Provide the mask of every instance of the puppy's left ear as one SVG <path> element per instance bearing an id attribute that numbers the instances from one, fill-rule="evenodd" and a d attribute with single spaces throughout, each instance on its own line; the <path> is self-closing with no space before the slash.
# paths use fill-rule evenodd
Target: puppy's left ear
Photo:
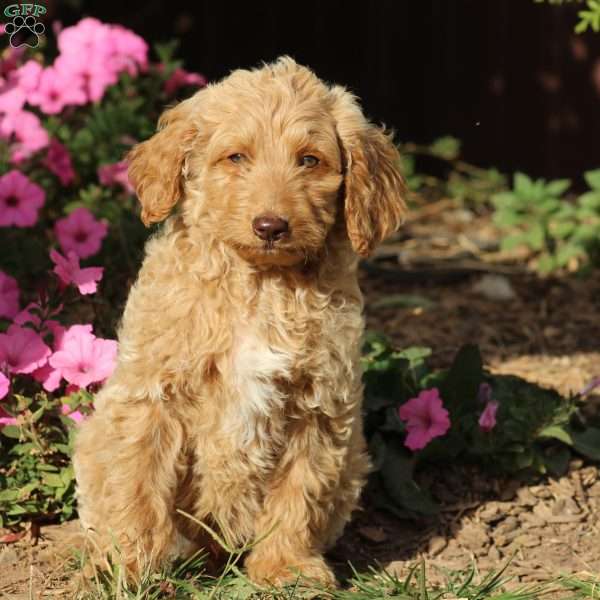
<path id="1" fill-rule="evenodd" d="M 345 159 L 345 187 L 344 210 L 347 232 L 353 248 L 358 254 L 364 257 L 368 256 L 381 241 L 399 228 L 404 219 L 406 211 L 405 196 L 406 188 L 399 170 L 400 164 L 400 156 L 391 138 L 384 130 L 373 125 L 366 120 L 354 96 L 339 86 L 335 86 L 330 90 L 333 98 L 332 112 L 337 124 L 337 129 Z"/>

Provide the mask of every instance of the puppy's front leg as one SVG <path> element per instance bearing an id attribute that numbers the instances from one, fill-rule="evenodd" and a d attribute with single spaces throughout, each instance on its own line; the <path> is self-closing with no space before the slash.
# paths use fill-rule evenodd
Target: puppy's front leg
<path id="1" fill-rule="evenodd" d="M 266 497 L 262 514 L 258 516 L 255 530 L 257 538 L 269 534 L 253 548 L 245 564 L 251 579 L 276 585 L 295 580 L 299 573 L 304 577 L 317 580 L 326 585 L 335 585 L 335 577 L 322 556 L 334 511 L 336 493 L 348 456 L 348 445 L 332 438 L 331 431 L 334 427 L 322 427 L 327 417 L 307 417 L 310 421 L 302 425 L 301 430 L 292 433 L 278 472 Z"/>
<path id="2" fill-rule="evenodd" d="M 155 568 L 168 557 L 175 539 L 174 507 L 183 435 L 182 426 L 160 401 L 131 402 L 115 396 L 115 391 L 108 385 L 99 395 L 99 407 L 95 414 L 82 425 L 77 437 L 74 460 L 78 489 L 79 511 L 82 523 L 88 530 L 100 554 L 114 554 L 116 560 L 127 568 L 128 575 L 137 578 L 147 569 Z"/>

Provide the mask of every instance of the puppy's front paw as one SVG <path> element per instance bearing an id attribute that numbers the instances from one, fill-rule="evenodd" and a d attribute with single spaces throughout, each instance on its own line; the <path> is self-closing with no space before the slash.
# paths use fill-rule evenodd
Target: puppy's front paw
<path id="1" fill-rule="evenodd" d="M 278 586 L 296 582 L 299 578 L 307 583 L 316 582 L 327 587 L 335 587 L 337 582 L 333 572 L 322 557 L 318 556 L 286 560 L 282 558 L 275 559 L 251 555 L 246 562 L 246 567 L 250 579 L 259 584 L 268 584 Z"/>

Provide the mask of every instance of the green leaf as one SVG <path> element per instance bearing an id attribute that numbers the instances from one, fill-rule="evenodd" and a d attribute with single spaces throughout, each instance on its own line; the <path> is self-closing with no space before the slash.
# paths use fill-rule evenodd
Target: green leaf
<path id="1" fill-rule="evenodd" d="M 517 171 L 514 175 L 514 181 L 513 183 L 515 192 L 520 196 L 526 197 L 530 197 L 534 193 L 535 189 L 535 185 L 533 181 L 525 174 Z"/>
<path id="2" fill-rule="evenodd" d="M 543 226 L 539 224 L 534 224 L 526 235 L 525 239 L 530 248 L 538 251 L 544 248 L 545 242 L 545 230 Z"/>
<path id="3" fill-rule="evenodd" d="M 439 508 L 425 491 L 421 490 L 413 479 L 414 459 L 402 448 L 396 439 L 386 445 L 385 457 L 381 469 L 381 473 L 384 487 L 389 496 L 400 508 L 404 508 L 417 513 L 428 515 L 438 514 Z"/>
<path id="4" fill-rule="evenodd" d="M 547 253 L 540 256 L 537 263 L 537 269 L 542 273 L 549 273 L 556 269 L 557 266 L 555 258 Z"/>
<path id="5" fill-rule="evenodd" d="M 562 246 L 556 254 L 556 262 L 557 266 L 562 267 L 566 266 L 573 258 L 581 257 L 585 257 L 586 254 L 584 249 L 577 245 L 573 244 L 566 244 Z"/>
<path id="6" fill-rule="evenodd" d="M 393 355 L 394 357 L 404 359 L 408 361 L 411 368 L 414 368 L 419 365 L 423 363 L 425 358 L 431 356 L 432 352 L 431 348 L 425 347 L 413 346 L 403 350 L 399 352 L 394 352 Z"/>
<path id="7" fill-rule="evenodd" d="M 567 179 L 563 179 L 559 180 L 555 180 L 550 182 L 546 185 L 546 192 L 553 196 L 560 196 L 571 186 L 571 181 Z"/>
<path id="8" fill-rule="evenodd" d="M 374 309 L 391 308 L 422 308 L 427 309 L 435 306 L 435 302 L 423 296 L 407 294 L 391 294 L 380 298 L 376 301 L 370 304 L 370 308 Z"/>
<path id="9" fill-rule="evenodd" d="M 543 429 L 539 432 L 538 437 L 543 438 L 551 438 L 556 439 L 570 446 L 574 444 L 571 436 L 568 431 L 563 428 L 559 426 L 552 425 Z"/>
<path id="10" fill-rule="evenodd" d="M 565 239 L 571 235 L 576 228 L 576 223 L 568 221 L 564 222 L 551 223 L 551 232 L 553 237 L 560 239 Z"/>
<path id="11" fill-rule="evenodd" d="M 47 485 L 54 488 L 59 488 L 64 486 L 62 478 L 57 474 L 45 472 L 43 475 L 43 482 Z"/>
<path id="12" fill-rule="evenodd" d="M 11 502 L 16 500 L 19 496 L 19 490 L 9 489 L 7 490 L 0 491 L 0 502 Z"/>
<path id="13" fill-rule="evenodd" d="M 19 439 L 21 436 L 21 432 L 19 427 L 15 425 L 6 425 L 1 430 L 2 434 L 6 437 L 14 439 Z"/>
<path id="14" fill-rule="evenodd" d="M 523 217 L 515 211 L 507 209 L 502 209 L 495 212 L 493 216 L 493 222 L 498 226 L 502 228 L 508 228 L 513 227 L 517 225 L 522 221 Z"/>
<path id="15" fill-rule="evenodd" d="M 600 191 L 600 168 L 595 170 L 588 171 L 584 173 L 585 182 L 586 181 L 590 188 Z"/>
<path id="16" fill-rule="evenodd" d="M 563 446 L 561 447 L 553 448 L 549 448 L 543 457 L 544 464 L 548 472 L 555 477 L 562 477 L 568 472 L 570 459 L 571 459 L 571 451 Z"/>
<path id="17" fill-rule="evenodd" d="M 457 354 L 445 380 L 441 386 L 440 393 L 446 407 L 450 412 L 452 418 L 468 413 L 474 413 L 478 408 L 478 395 L 479 387 L 483 379 L 483 363 L 479 348 L 475 345 L 468 344 L 462 347 Z"/>
<path id="18" fill-rule="evenodd" d="M 501 249 L 505 251 L 509 251 L 514 249 L 526 243 L 526 235 L 522 233 L 516 233 L 504 237 L 501 241 Z"/>
<path id="19" fill-rule="evenodd" d="M 598 428 L 590 427 L 581 432 L 573 431 L 571 433 L 574 449 L 585 456 L 594 460 L 600 460 L 600 429 Z"/>
<path id="20" fill-rule="evenodd" d="M 457 158 L 460 152 L 460 142 L 458 139 L 451 136 L 444 136 L 434 141 L 431 145 L 429 149 L 432 154 L 446 160 L 453 160 Z"/>
<path id="21" fill-rule="evenodd" d="M 580 196 L 578 200 L 578 204 L 583 207 L 596 211 L 600 212 L 600 190 L 595 190 L 593 191 L 587 192 Z"/>

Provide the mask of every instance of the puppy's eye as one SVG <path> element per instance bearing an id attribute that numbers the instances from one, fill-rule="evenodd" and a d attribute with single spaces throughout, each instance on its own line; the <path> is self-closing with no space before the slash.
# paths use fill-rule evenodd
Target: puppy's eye
<path id="1" fill-rule="evenodd" d="M 312 168 L 318 165 L 320 161 L 319 160 L 318 158 L 312 155 L 306 155 L 301 157 L 300 162 L 301 166 L 307 167 L 308 168 Z"/>
<path id="2" fill-rule="evenodd" d="M 238 163 L 242 162 L 245 158 L 244 154 L 239 153 L 235 153 L 227 157 L 232 162 L 237 164 Z"/>

